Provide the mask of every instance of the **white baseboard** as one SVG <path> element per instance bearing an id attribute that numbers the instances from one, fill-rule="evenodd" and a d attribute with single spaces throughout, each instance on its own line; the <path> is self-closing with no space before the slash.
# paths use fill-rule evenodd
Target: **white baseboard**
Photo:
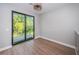
<path id="1" fill-rule="evenodd" d="M 10 46 L 4 47 L 5 48 L 0 48 L 0 52 L 6 50 L 10 48 L 12 48 L 11 44 Z"/>
<path id="2" fill-rule="evenodd" d="M 40 36 L 36 36 L 35 39 L 42 37 Z"/>
<path id="3" fill-rule="evenodd" d="M 36 37 L 38 38 L 40 38 L 38 37 L 43 38 L 47 40 L 52 41 L 59 44 L 69 47 L 75 49 L 75 46 L 71 45 L 61 42 L 51 39 L 46 37 L 40 36 Z"/>
<path id="4" fill-rule="evenodd" d="M 41 36 L 37 36 L 36 38 L 35 36 L 35 39 L 39 38 L 43 38 L 50 41 L 55 42 L 62 45 L 75 49 L 75 46 L 64 43 L 58 41 L 45 37 Z M 0 52 L 13 47 L 12 46 L 12 45 L 2 48 L 0 48 Z"/>

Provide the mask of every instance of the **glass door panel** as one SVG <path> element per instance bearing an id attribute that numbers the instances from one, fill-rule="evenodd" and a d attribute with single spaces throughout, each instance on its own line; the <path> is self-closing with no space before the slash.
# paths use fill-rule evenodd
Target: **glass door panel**
<path id="1" fill-rule="evenodd" d="M 15 12 L 13 12 L 13 44 L 16 44 L 17 43 L 25 40 L 25 15 L 20 14 Z"/>
<path id="2" fill-rule="evenodd" d="M 26 16 L 26 39 L 33 38 L 34 38 L 34 17 L 30 16 Z"/>
<path id="3" fill-rule="evenodd" d="M 35 38 L 34 37 L 34 16 L 28 15 L 14 11 L 12 11 L 12 45 L 22 42 L 27 40 Z"/>

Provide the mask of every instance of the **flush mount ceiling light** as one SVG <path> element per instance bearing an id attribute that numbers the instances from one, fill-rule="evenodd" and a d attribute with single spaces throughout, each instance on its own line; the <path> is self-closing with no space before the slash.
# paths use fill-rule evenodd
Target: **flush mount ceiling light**
<path id="1" fill-rule="evenodd" d="M 34 10 L 39 11 L 43 10 L 42 9 L 42 4 L 40 3 L 30 3 L 30 5 L 32 5 Z"/>

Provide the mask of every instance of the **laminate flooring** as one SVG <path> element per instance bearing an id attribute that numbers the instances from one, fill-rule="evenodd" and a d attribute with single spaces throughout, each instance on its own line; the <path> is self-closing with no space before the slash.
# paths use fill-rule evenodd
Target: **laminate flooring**
<path id="1" fill-rule="evenodd" d="M 75 55 L 75 50 L 71 48 L 61 45 L 57 43 L 46 40 L 42 38 L 38 38 L 36 39 L 30 40 L 16 45 L 11 48 L 1 52 L 0 51 L 0 55 Z"/>

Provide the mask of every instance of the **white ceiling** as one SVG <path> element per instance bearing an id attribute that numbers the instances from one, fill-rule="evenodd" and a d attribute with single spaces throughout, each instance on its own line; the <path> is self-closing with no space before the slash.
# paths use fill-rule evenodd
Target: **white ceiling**
<path id="1" fill-rule="evenodd" d="M 6 5 L 15 6 L 20 6 L 22 8 L 26 8 L 27 9 L 28 8 L 32 11 L 39 14 L 45 13 L 56 9 L 68 4 L 64 3 L 42 3 L 42 10 L 40 11 L 36 11 L 32 8 L 34 7 L 28 3 L 11 3 Z"/>
<path id="2" fill-rule="evenodd" d="M 49 12 L 61 7 L 62 7 L 67 4 L 61 3 L 43 3 L 42 6 L 42 10 L 37 12 L 37 13 L 41 13 L 39 14 Z M 36 11 L 35 10 L 35 12 L 36 12 Z"/>

